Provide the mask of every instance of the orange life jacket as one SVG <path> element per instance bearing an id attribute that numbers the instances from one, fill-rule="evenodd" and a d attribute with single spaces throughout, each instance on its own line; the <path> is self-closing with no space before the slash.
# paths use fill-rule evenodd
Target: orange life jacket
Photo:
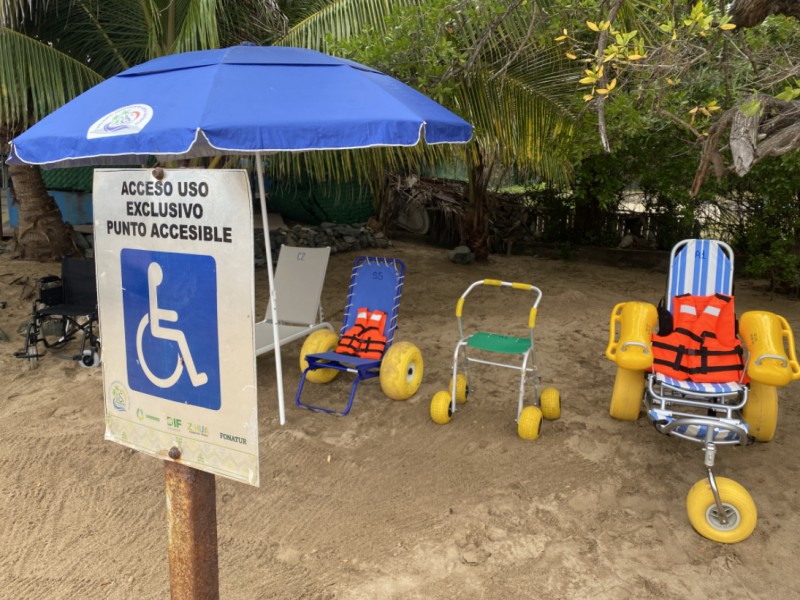
<path id="1" fill-rule="evenodd" d="M 357 317 L 353 327 L 344 332 L 336 349 L 337 353 L 365 358 L 380 359 L 386 348 L 387 339 L 384 332 L 387 315 L 378 309 L 371 312 L 364 308 L 360 308 L 357 313 Z"/>
<path id="2" fill-rule="evenodd" d="M 359 355 L 364 358 L 381 359 L 386 348 L 387 339 L 384 332 L 387 315 L 381 311 L 377 310 L 369 314 L 369 325 L 363 332 L 361 336 L 362 346 Z"/>
<path id="3" fill-rule="evenodd" d="M 652 348 L 654 359 L 653 370 L 679 380 L 710 383 L 719 382 L 741 381 L 743 369 L 742 347 L 736 335 L 733 297 L 720 294 L 709 296 L 694 296 L 687 294 L 673 298 L 674 329 L 669 335 L 652 335 Z"/>
<path id="4" fill-rule="evenodd" d="M 337 353 L 355 356 L 358 356 L 362 346 L 361 336 L 363 332 L 368 326 L 369 313 L 366 308 L 359 308 L 357 312 L 357 317 L 353 326 L 342 334 L 338 345 L 335 351 Z"/>

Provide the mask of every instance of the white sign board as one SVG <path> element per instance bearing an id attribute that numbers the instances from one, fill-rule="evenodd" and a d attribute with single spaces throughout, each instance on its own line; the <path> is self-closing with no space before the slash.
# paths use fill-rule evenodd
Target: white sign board
<path id="1" fill-rule="evenodd" d="M 163 169 L 159 180 L 152 169 L 97 169 L 94 176 L 93 207 L 106 422 L 105 438 L 168 461 L 171 447 L 179 449 L 181 464 L 254 485 L 259 485 L 256 374 L 254 343 L 253 205 L 245 170 Z"/>

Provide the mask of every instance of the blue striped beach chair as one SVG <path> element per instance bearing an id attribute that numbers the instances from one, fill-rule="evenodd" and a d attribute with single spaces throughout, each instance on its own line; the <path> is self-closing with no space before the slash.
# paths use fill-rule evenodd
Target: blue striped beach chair
<path id="1" fill-rule="evenodd" d="M 732 479 L 715 476 L 713 469 L 718 447 L 770 441 L 774 435 L 778 417 L 776 388 L 800 377 L 791 328 L 783 317 L 763 311 L 747 311 L 737 323 L 733 311 L 734 254 L 724 241 L 691 239 L 681 241 L 672 249 L 666 294 L 659 308 L 644 302 L 620 302 L 612 312 L 609 343 L 605 355 L 618 365 L 610 411 L 612 418 L 636 421 L 642 408 L 658 432 L 703 445 L 707 477 L 694 484 L 686 500 L 689 520 L 698 533 L 716 542 L 733 543 L 746 539 L 755 528 L 757 517 L 755 505 L 747 489 Z"/>
<path id="2" fill-rule="evenodd" d="M 423 374 L 423 361 L 419 349 L 409 342 L 395 342 L 394 337 L 405 273 L 405 265 L 401 259 L 363 256 L 356 259 L 352 271 L 342 327 L 339 334 L 326 330 L 318 330 L 307 338 L 301 350 L 300 361 L 302 375 L 295 398 L 297 407 L 343 416 L 350 412 L 358 385 L 363 380 L 379 377 L 382 390 L 390 399 L 405 400 L 411 397 L 419 388 Z M 371 314 L 378 312 L 386 316 L 382 335 L 380 356 L 364 357 L 346 353 L 338 350 L 345 335 L 356 327 L 362 308 Z M 355 375 L 346 407 L 341 411 L 326 407 L 312 405 L 300 401 L 306 380 L 315 383 L 327 383 L 333 380 L 340 372 L 347 372 Z"/>

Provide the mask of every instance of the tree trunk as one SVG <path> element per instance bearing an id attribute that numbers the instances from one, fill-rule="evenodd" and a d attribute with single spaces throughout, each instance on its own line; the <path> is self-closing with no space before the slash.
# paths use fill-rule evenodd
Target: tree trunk
<path id="1" fill-rule="evenodd" d="M 492 213 L 489 196 L 487 192 L 491 169 L 486 166 L 481 156 L 469 169 L 468 205 L 464 215 L 462 235 L 463 241 L 474 253 L 476 260 L 482 261 L 488 259 L 489 253 L 489 217 Z"/>
<path id="2" fill-rule="evenodd" d="M 12 191 L 12 202 L 17 205 L 19 218 L 15 238 L 16 248 L 15 253 L 16 257 L 44 262 L 61 259 L 65 256 L 80 254 L 72 238 L 70 227 L 64 223 L 62 216 L 53 198 L 48 194 L 39 167 L 23 165 L 9 165 L 9 172 L 13 184 Z"/>

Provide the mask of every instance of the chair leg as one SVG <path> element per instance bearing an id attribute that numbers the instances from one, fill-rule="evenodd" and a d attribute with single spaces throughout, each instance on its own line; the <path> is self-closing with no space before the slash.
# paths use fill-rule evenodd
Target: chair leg
<path id="1" fill-rule="evenodd" d="M 312 407 L 301 402 L 300 399 L 306 380 L 307 373 L 310 371 L 311 367 L 307 367 L 307 368 L 303 370 L 299 384 L 298 389 L 296 393 L 295 400 L 296 406 L 304 408 L 311 409 Z"/>
<path id="2" fill-rule="evenodd" d="M 347 405 L 344 411 L 337 413 L 343 416 L 348 414 L 352 406 L 356 391 L 357 385 L 363 379 L 360 375 L 355 378 L 354 384 L 353 383 Z"/>
<path id="3" fill-rule="evenodd" d="M 524 398 L 526 381 L 528 380 L 527 364 L 531 355 L 529 351 L 524 354 L 520 370 L 520 384 L 517 415 L 516 419 L 517 423 L 524 406 Z M 534 385 L 534 405 L 538 406 L 538 397 L 536 397 L 536 390 Z"/>
<path id="4" fill-rule="evenodd" d="M 356 378 L 352 386 L 347 404 L 344 410 L 340 412 L 335 410 L 303 403 L 300 399 L 305 382 L 307 373 L 311 370 L 310 366 L 303 371 L 296 395 L 295 402 L 298 407 L 305 408 L 317 412 L 321 412 L 343 416 L 347 415 L 352 407 L 358 383 L 364 378 L 360 374 L 356 376 Z"/>
<path id="5" fill-rule="evenodd" d="M 459 363 L 459 354 L 463 348 L 464 352 L 461 359 L 465 377 L 467 380 L 467 389 L 470 390 L 469 379 L 469 374 L 468 370 L 469 360 L 467 354 L 466 342 L 459 341 L 456 345 L 454 353 L 451 386 L 451 403 L 450 414 L 453 415 L 456 411 L 457 379 Z"/>
<path id="6" fill-rule="evenodd" d="M 301 402 L 300 398 L 307 378 L 307 374 L 311 371 L 314 370 L 312 366 L 308 366 L 303 372 L 301 378 L 295 398 L 295 402 L 297 406 L 303 408 L 317 412 L 322 412 L 330 414 L 346 414 L 346 412 L 340 413 L 334 410 L 308 404 Z M 353 394 L 351 391 L 351 396 L 347 411 L 352 403 L 352 398 Z"/>

